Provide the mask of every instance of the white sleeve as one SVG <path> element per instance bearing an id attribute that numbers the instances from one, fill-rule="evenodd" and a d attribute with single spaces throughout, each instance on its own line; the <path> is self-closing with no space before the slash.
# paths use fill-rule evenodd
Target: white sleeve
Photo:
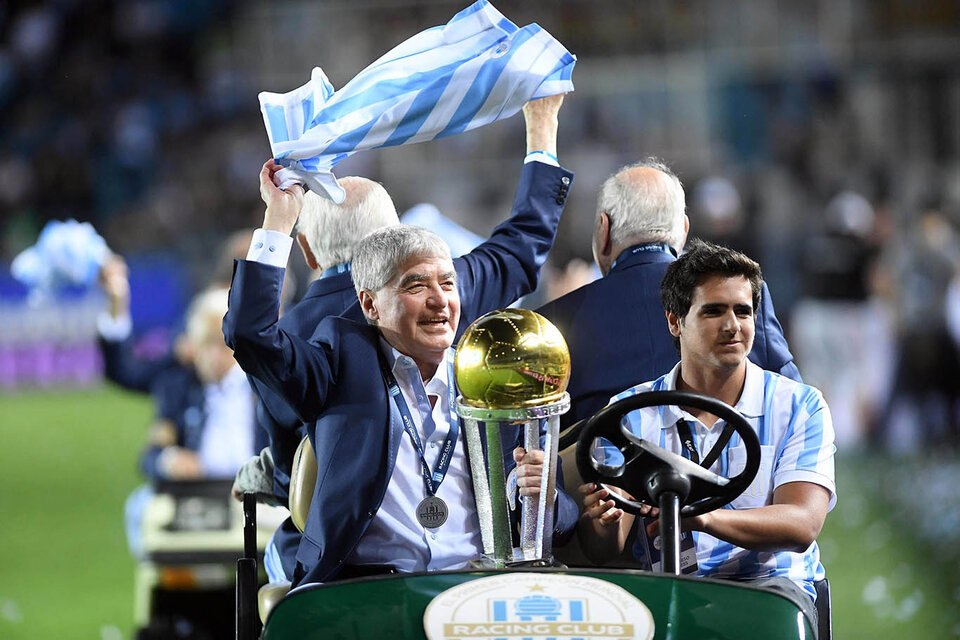
<path id="1" fill-rule="evenodd" d="M 131 335 L 132 329 L 132 320 L 129 313 L 125 313 L 116 318 L 105 311 L 97 316 L 97 327 L 99 335 L 107 342 L 121 342 L 127 339 Z"/>
<path id="2" fill-rule="evenodd" d="M 276 231 L 259 228 L 254 231 L 250 248 L 246 257 L 247 260 L 282 268 L 286 267 L 293 241 L 291 237 Z"/>

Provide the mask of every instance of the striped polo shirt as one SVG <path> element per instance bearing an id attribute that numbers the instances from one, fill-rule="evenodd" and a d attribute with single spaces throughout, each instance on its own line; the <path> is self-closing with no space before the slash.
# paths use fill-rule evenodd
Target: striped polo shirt
<path id="1" fill-rule="evenodd" d="M 749 509 L 772 504 L 774 490 L 782 484 L 798 481 L 815 483 L 828 489 L 830 493 L 829 510 L 836 504 L 834 465 L 834 430 L 829 410 L 820 392 L 814 388 L 762 369 L 748 360 L 744 389 L 735 407 L 757 433 L 761 447 L 761 463 L 756 478 L 744 493 L 724 508 Z M 803 552 L 761 552 L 744 549 L 703 532 L 694 532 L 700 576 L 713 577 L 788 577 L 815 599 L 813 582 L 825 576 L 816 540 Z M 709 428 L 687 412 L 672 406 L 642 408 L 627 414 L 623 420 L 635 434 L 670 451 L 690 457 L 680 440 L 676 425 L 683 418 L 691 427 L 698 452 L 702 459 L 717 440 L 726 422 L 720 419 Z M 734 434 L 711 470 L 729 478 L 741 472 L 746 462 L 746 451 L 738 434 Z M 615 396 L 612 402 L 646 391 L 675 390 L 679 363 L 670 372 L 654 381 L 635 386 Z"/>

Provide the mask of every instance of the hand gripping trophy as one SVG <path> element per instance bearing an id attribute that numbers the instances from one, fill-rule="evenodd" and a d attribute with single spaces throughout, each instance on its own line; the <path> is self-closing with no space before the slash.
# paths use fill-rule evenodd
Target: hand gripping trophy
<path id="1" fill-rule="evenodd" d="M 484 551 L 481 563 L 501 567 L 514 562 L 552 563 L 552 542 L 560 416 L 570 408 L 569 394 L 565 391 L 570 375 L 570 357 L 564 338 L 554 325 L 537 313 L 522 309 L 506 309 L 492 312 L 480 317 L 466 330 L 457 347 L 455 361 L 455 374 L 460 393 L 456 402 L 458 415 L 463 424 Z M 517 429 L 522 430 L 525 450 L 542 449 L 545 455 L 539 495 L 521 497 L 520 547 L 515 550 L 511 533 L 510 509 L 513 491 L 507 487 L 503 461 L 511 457 L 512 451 L 503 451 L 503 442 L 515 440 Z"/>

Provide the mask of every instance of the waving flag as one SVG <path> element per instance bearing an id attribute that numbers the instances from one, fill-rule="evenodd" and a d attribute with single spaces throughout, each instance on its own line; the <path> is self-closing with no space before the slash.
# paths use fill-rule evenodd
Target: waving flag
<path id="1" fill-rule="evenodd" d="M 57 288 L 67 285 L 89 286 L 96 281 L 101 265 L 111 253 L 105 241 L 88 222 L 79 223 L 73 219 L 63 221 L 49 221 L 41 232 L 35 245 L 26 249 L 16 256 L 11 266 L 11 275 L 30 290 L 30 301 L 37 302 L 50 296 Z"/>
<path id="2" fill-rule="evenodd" d="M 273 155 L 286 168 L 279 173 L 284 187 L 300 182 L 340 203 L 345 195 L 330 170 L 355 151 L 426 141 L 466 131 L 515 114 L 526 101 L 573 90 L 571 77 L 576 58 L 536 23 L 518 28 L 485 0 L 479 0 L 453 17 L 445 26 L 432 28 L 411 37 L 373 63 L 336 92 L 320 68 L 314 68 L 309 83 L 285 94 L 262 92 L 258 96 Z"/>

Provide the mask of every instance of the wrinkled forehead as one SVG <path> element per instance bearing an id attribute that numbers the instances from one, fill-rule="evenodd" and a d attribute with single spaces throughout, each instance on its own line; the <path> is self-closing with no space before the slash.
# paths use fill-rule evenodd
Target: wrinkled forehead
<path id="1" fill-rule="evenodd" d="M 404 280 L 430 278 L 439 278 L 443 277 L 456 278 L 455 268 L 449 253 L 433 252 L 417 252 L 402 260 L 388 282 L 395 285 L 401 284 Z"/>

